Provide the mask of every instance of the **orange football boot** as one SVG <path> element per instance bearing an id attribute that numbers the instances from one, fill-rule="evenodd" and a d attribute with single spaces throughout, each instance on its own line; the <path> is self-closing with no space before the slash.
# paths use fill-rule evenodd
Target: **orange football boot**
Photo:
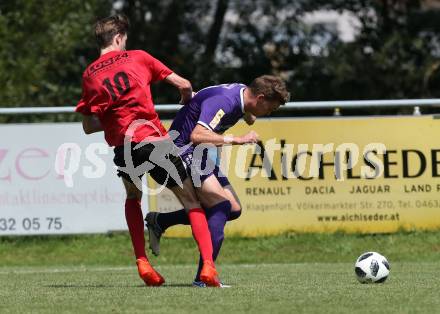
<path id="1" fill-rule="evenodd" d="M 149 262 L 141 259 L 137 259 L 136 262 L 138 269 L 139 276 L 140 276 L 147 286 L 161 286 L 165 281 L 163 277 L 156 271 L 154 269 Z"/>
<path id="2" fill-rule="evenodd" d="M 221 285 L 214 263 L 211 261 L 205 261 L 204 260 L 202 269 L 200 275 L 200 280 L 206 284 L 207 286 L 214 287 L 220 287 Z"/>

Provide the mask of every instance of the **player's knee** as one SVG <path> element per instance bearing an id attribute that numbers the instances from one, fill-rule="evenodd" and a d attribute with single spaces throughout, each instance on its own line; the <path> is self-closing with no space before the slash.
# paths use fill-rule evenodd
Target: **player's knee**
<path id="1" fill-rule="evenodd" d="M 188 179 L 186 179 L 183 183 L 183 188 L 182 188 L 178 186 L 171 188 L 171 189 L 181 202 L 186 210 L 188 210 L 194 208 L 199 208 L 201 207 L 200 202 L 198 199 L 195 191 L 194 188 Z"/>
<path id="2" fill-rule="evenodd" d="M 196 207 L 200 207 L 200 203 L 195 193 L 192 193 L 188 191 L 184 191 L 179 197 L 182 203 L 186 209 L 190 209 Z"/>
<path id="3" fill-rule="evenodd" d="M 234 199 L 235 200 L 231 201 L 231 210 L 230 215 L 228 219 L 228 221 L 234 220 L 239 218 L 241 215 L 242 210 L 241 205 L 239 202 Z"/>
<path id="4" fill-rule="evenodd" d="M 127 193 L 126 198 L 127 200 L 132 199 L 134 199 L 141 200 L 142 196 L 142 194 L 140 193 L 133 192 L 131 193 Z"/>
<path id="5" fill-rule="evenodd" d="M 231 211 L 241 211 L 241 204 L 237 201 L 235 199 L 231 201 Z"/>
<path id="6" fill-rule="evenodd" d="M 137 189 L 126 189 L 126 199 L 136 199 L 141 200 L 142 196 L 142 192 Z"/>
<path id="7" fill-rule="evenodd" d="M 125 188 L 126 194 L 126 199 L 136 199 L 140 200 L 142 197 L 142 191 L 138 189 L 136 185 L 124 179 L 123 178 L 123 183 Z"/>
<path id="8" fill-rule="evenodd" d="M 231 211 L 229 216 L 228 221 L 231 221 L 239 218 L 240 217 L 242 212 L 241 209 L 237 211 Z"/>

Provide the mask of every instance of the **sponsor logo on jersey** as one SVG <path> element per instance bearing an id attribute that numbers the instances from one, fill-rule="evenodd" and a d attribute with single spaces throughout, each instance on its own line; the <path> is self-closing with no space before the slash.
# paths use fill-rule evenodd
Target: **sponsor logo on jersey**
<path id="1" fill-rule="evenodd" d="M 225 112 L 221 109 L 219 109 L 214 117 L 209 124 L 209 126 L 213 129 L 220 123 L 221 119 L 225 114 Z"/>
<path id="2" fill-rule="evenodd" d="M 92 65 L 88 68 L 88 75 L 90 76 L 99 70 L 102 70 L 116 63 L 118 63 L 118 61 L 127 60 L 129 57 L 128 53 L 124 52 L 126 53 L 119 54 L 115 56 Z"/>

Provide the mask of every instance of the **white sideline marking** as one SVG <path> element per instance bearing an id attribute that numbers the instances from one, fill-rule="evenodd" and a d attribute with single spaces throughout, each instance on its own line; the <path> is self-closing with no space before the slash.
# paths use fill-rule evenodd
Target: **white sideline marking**
<path id="1" fill-rule="evenodd" d="M 117 267 L 100 267 L 88 266 L 86 267 L 82 266 L 74 267 L 52 268 L 26 268 L 22 269 L 12 268 L 8 270 L 0 267 L 0 275 L 21 274 L 28 274 L 51 273 L 58 273 L 81 272 L 104 272 L 111 271 L 115 272 L 124 271 L 133 271 L 137 268 L 134 264 L 133 266 Z M 219 265 L 219 268 L 240 267 L 244 268 L 263 267 L 279 266 L 284 265 L 286 266 L 291 265 L 310 265 L 314 263 L 279 263 L 267 264 L 263 263 L 261 264 L 229 264 Z M 197 265 L 187 265 L 166 265 L 154 267 L 158 269 L 158 270 L 168 268 L 195 268 Z"/>

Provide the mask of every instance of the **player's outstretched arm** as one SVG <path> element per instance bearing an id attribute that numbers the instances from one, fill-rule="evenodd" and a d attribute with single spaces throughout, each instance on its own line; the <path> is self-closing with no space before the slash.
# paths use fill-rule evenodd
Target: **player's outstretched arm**
<path id="1" fill-rule="evenodd" d="M 87 134 L 90 134 L 98 132 L 103 131 L 102 125 L 101 124 L 98 118 L 94 115 L 83 115 L 83 121 L 82 123 L 84 132 Z"/>
<path id="2" fill-rule="evenodd" d="M 207 143 L 212 144 L 217 146 L 221 146 L 225 144 L 231 144 L 236 145 L 252 143 L 256 143 L 258 140 L 258 135 L 255 131 L 251 131 L 247 134 L 243 136 L 225 136 L 218 134 L 199 124 L 192 130 L 191 136 L 191 140 L 194 145 L 197 145 L 203 143 Z"/>
<path id="3" fill-rule="evenodd" d="M 168 76 L 165 79 L 166 82 L 174 86 L 179 90 L 181 97 L 180 103 L 182 104 L 186 104 L 193 96 L 193 92 L 191 83 L 186 79 L 180 76 L 175 73 L 173 73 Z"/>

